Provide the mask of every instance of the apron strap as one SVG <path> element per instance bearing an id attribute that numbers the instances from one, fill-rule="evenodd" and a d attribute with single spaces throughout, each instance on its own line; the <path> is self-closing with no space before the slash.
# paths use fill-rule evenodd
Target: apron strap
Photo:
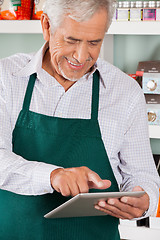
<path id="1" fill-rule="evenodd" d="M 93 79 L 92 94 L 92 99 L 91 114 L 91 119 L 97 120 L 98 119 L 98 115 L 99 99 L 99 72 L 97 69 L 93 75 Z"/>
<path id="2" fill-rule="evenodd" d="M 93 79 L 92 94 L 92 98 L 91 115 L 91 119 L 97 120 L 98 119 L 98 115 L 99 99 L 99 73 L 97 69 L 93 75 Z M 32 94 L 33 90 L 37 75 L 36 73 L 35 73 L 30 76 L 29 81 L 25 95 L 23 105 L 23 109 L 28 110 L 29 110 Z"/>
<path id="3" fill-rule="evenodd" d="M 30 76 L 27 88 L 24 99 L 23 105 L 23 109 L 28 110 L 29 110 L 31 99 L 34 86 L 37 76 L 37 74 L 35 73 Z"/>

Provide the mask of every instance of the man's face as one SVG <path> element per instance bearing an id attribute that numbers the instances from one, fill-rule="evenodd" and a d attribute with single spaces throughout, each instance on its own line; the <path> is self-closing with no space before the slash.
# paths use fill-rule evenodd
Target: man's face
<path id="1" fill-rule="evenodd" d="M 57 28 L 54 34 L 50 34 L 49 41 L 50 64 L 55 77 L 60 77 L 71 81 L 75 81 L 79 79 L 86 73 L 89 71 L 96 61 L 99 55 L 101 46 L 105 33 L 107 21 L 107 14 L 105 10 L 100 10 L 95 14 L 94 14 L 92 18 L 87 21 L 82 22 L 78 22 L 74 20 L 67 16 L 64 19 L 62 23 L 59 28 Z"/>

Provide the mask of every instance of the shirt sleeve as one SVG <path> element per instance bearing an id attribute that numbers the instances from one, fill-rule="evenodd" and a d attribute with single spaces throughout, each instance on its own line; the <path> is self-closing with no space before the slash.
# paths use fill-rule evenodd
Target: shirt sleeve
<path id="1" fill-rule="evenodd" d="M 44 162 L 30 161 L 26 160 L 23 158 L 17 155 L 12 152 L 12 132 L 10 120 L 10 115 L 8 111 L 7 111 L 5 95 L 6 90 L 4 85 L 2 82 L 2 76 L 0 73 L 0 189 L 7 190 L 18 194 L 29 195 L 40 195 L 53 192 L 50 182 L 50 174 L 54 169 L 58 168 L 58 166 L 42 163 Z"/>
<path id="2" fill-rule="evenodd" d="M 128 115 L 126 123 L 127 124 L 125 133 L 124 140 L 122 147 L 120 151 L 120 169 L 123 181 L 122 180 L 121 191 L 131 191 L 135 186 L 139 186 L 143 188 L 147 193 L 149 195 L 150 201 L 149 209 L 145 217 L 151 215 L 155 215 L 158 204 L 160 182 L 158 174 L 155 165 L 150 145 L 148 129 L 147 113 L 145 99 L 142 91 L 138 91 L 137 95 L 132 98 L 132 102 L 129 103 L 128 110 Z"/>

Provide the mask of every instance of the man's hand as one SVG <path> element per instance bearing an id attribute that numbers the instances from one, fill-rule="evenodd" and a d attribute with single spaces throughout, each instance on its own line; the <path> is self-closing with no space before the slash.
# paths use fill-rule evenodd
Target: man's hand
<path id="1" fill-rule="evenodd" d="M 88 168 L 86 167 L 77 167 L 75 168 L 68 168 L 62 169 L 64 168 L 59 168 L 53 171 L 52 172 L 50 178 L 52 187 L 58 192 L 59 192 L 64 196 L 74 196 L 80 193 L 86 193 L 88 192 L 90 188 L 101 189 L 105 189 L 110 187 L 112 183 L 108 180 L 102 180 L 99 175 Z"/>
<path id="2" fill-rule="evenodd" d="M 107 202 L 103 201 L 100 201 L 96 206 L 95 204 L 95 208 L 108 214 L 115 217 L 123 219 L 128 219 L 130 220 L 134 218 L 138 218 L 142 216 L 147 209 L 148 211 L 149 205 L 149 197 L 147 193 L 146 193 L 141 197 L 137 198 L 131 197 L 123 197 L 119 199 L 108 199 Z M 143 191 L 143 189 L 141 187 L 137 186 L 135 187 L 134 187 L 133 191 Z"/>

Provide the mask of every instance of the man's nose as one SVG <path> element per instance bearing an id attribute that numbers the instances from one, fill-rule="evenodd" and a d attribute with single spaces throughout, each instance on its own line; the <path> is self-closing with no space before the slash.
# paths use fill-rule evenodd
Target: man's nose
<path id="1" fill-rule="evenodd" d="M 89 58 L 91 58 L 89 53 L 88 50 L 88 46 L 85 44 L 82 43 L 77 46 L 75 51 L 73 55 L 74 59 L 75 59 L 80 63 L 82 64 L 89 60 L 91 59 Z"/>

